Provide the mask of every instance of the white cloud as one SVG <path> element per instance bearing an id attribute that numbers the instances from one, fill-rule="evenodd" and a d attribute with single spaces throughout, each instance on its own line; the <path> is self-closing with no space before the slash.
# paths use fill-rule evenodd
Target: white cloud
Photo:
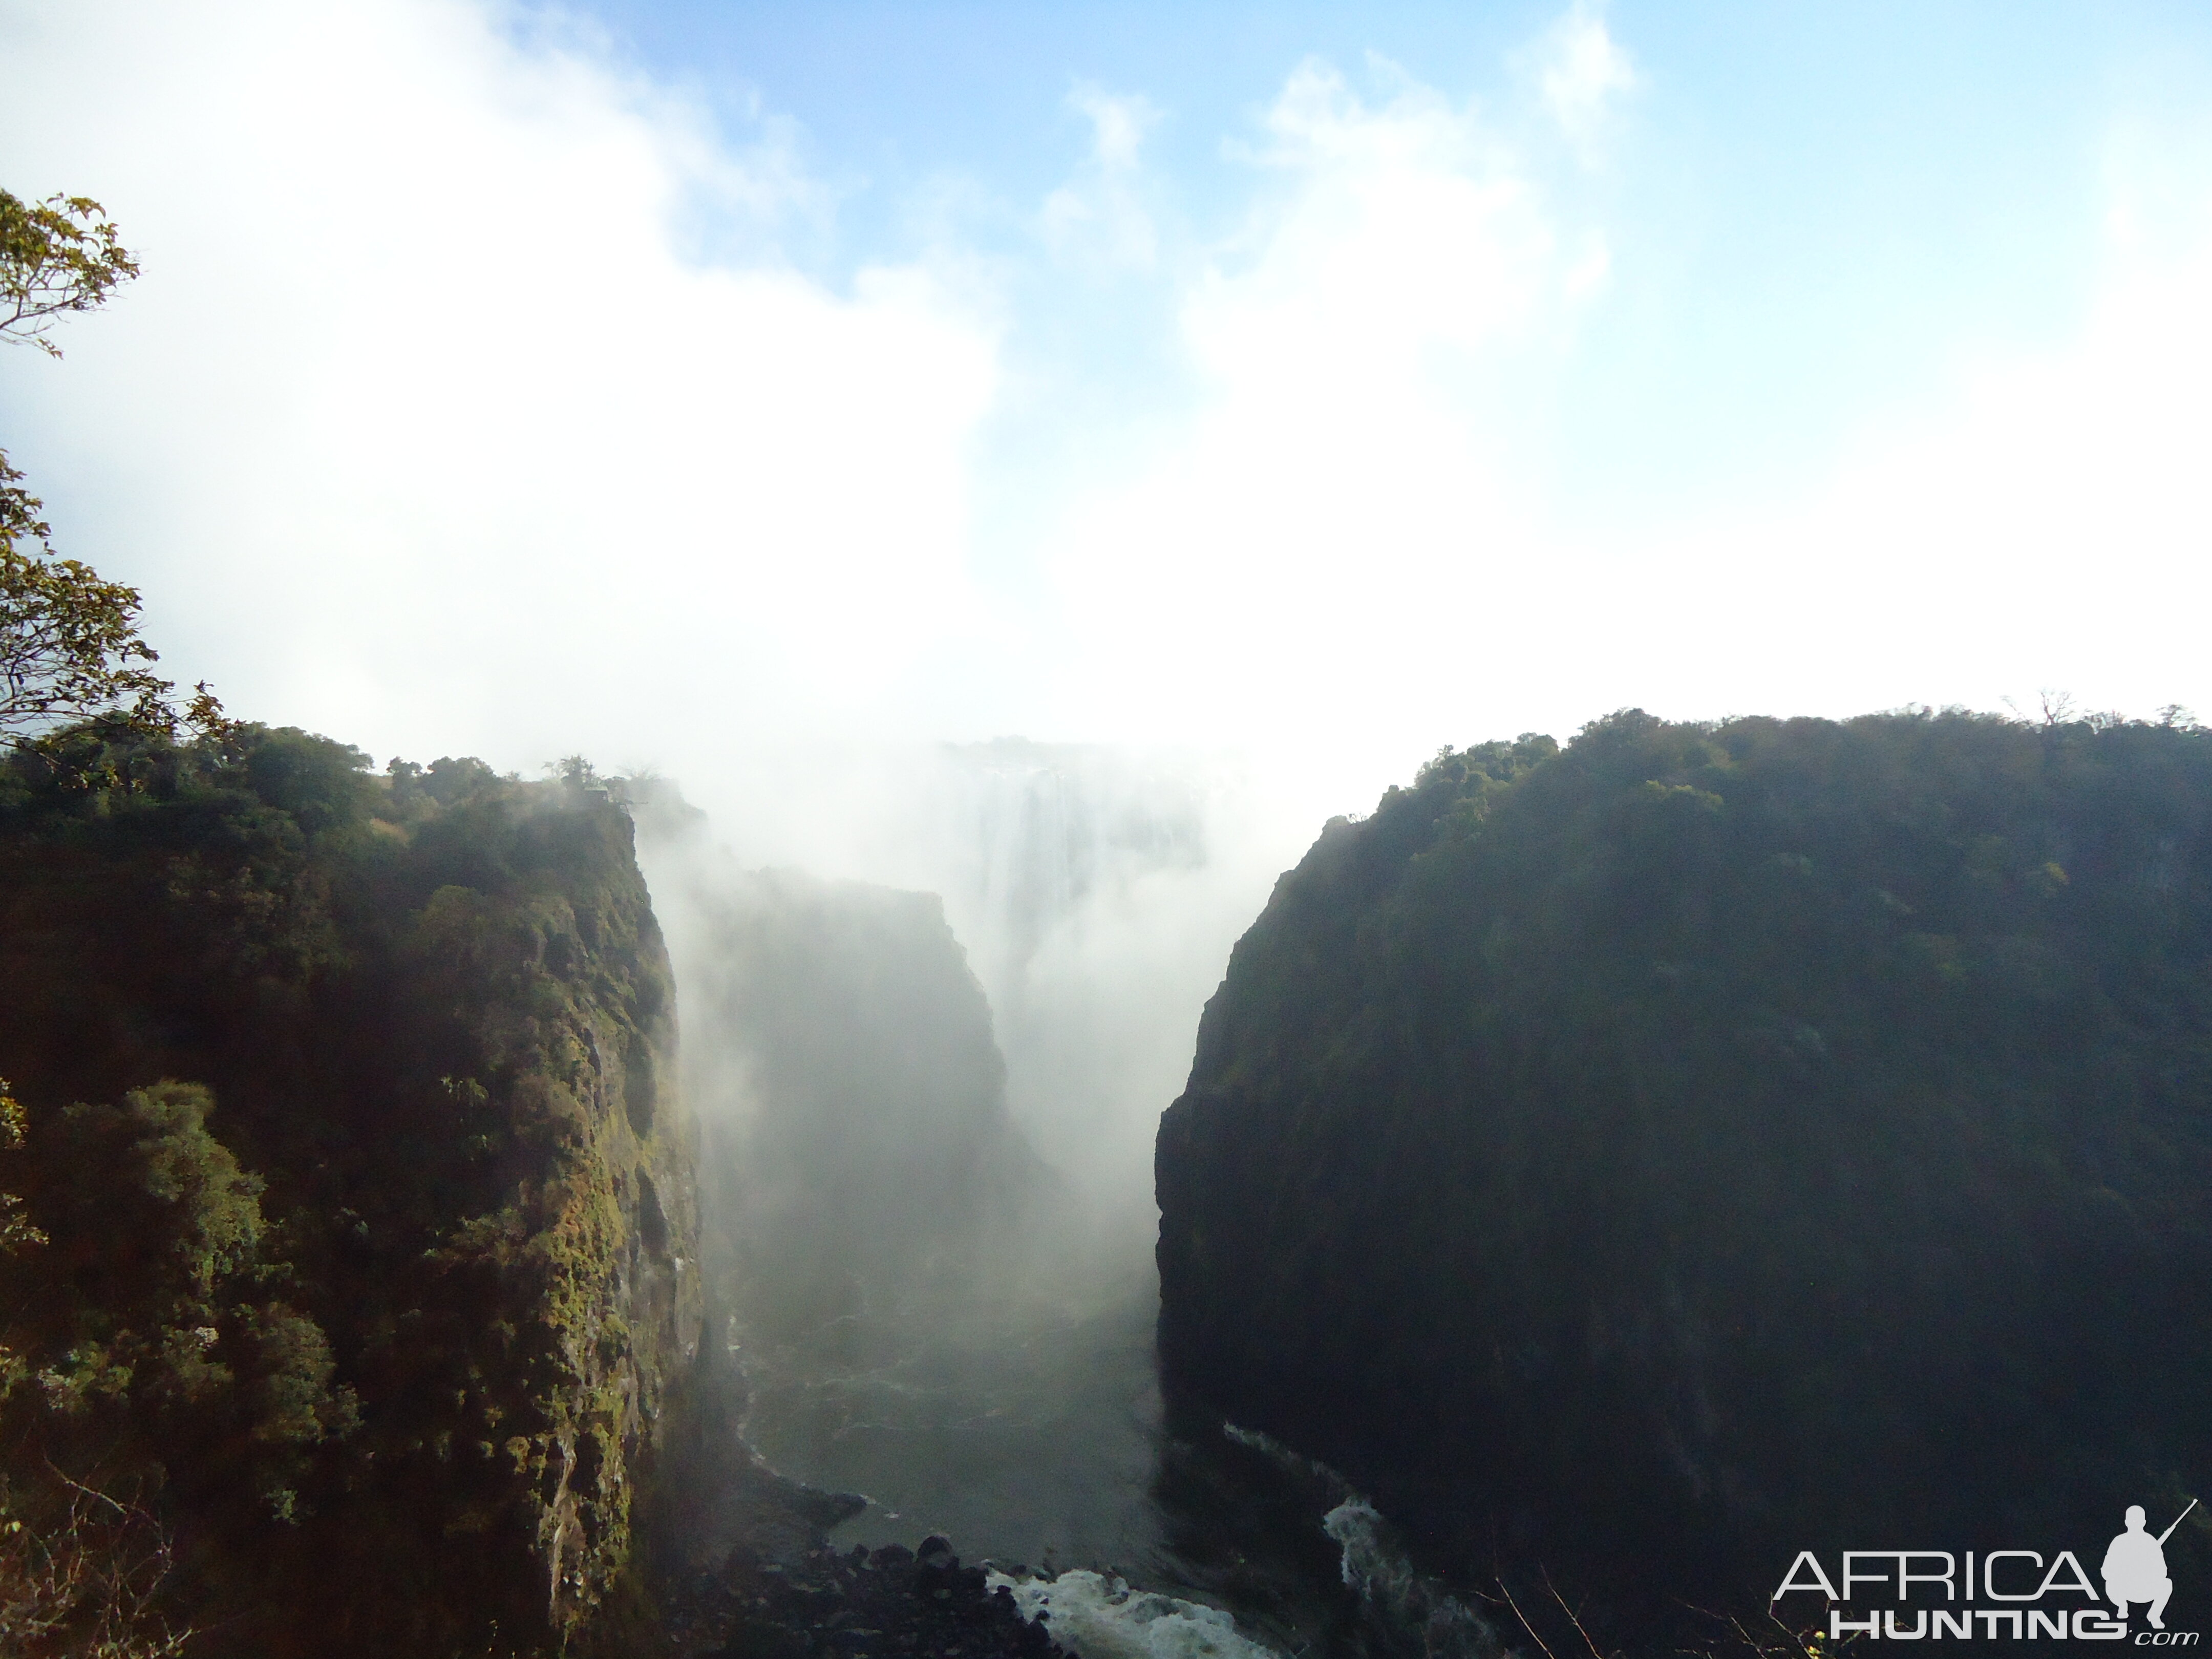
<path id="1" fill-rule="evenodd" d="M 1189 282 L 1180 308 L 1184 343 L 1206 387 L 1200 407 L 1164 434 L 1150 464 L 1075 501 L 1052 552 L 1070 636 L 1084 652 L 1066 716 L 1079 728 L 1162 738 L 1196 733 L 1222 740 L 1282 731 L 1390 747 L 1446 709 L 1462 709 L 1497 663 L 1483 622 L 1546 576 L 1530 494 L 1517 486 L 1474 384 L 1559 325 L 1589 273 L 1562 255 L 1555 219 L 1509 149 L 1475 115 L 1400 75 L 1388 100 L 1370 106 L 1330 66 L 1314 61 L 1292 74 L 1246 157 L 1259 170 L 1264 198 L 1241 234 Z"/>
<path id="2" fill-rule="evenodd" d="M 1741 523 L 1716 513 L 1705 537 L 1668 547 L 1667 556 L 1702 570 L 1711 590 L 1735 596 L 1737 646 L 1700 674 L 1699 705 L 1749 702 L 1721 684 L 1719 669 L 1766 703 L 1837 713 L 1915 700 L 1993 707 L 2006 696 L 2030 707 L 2041 687 L 2066 688 L 2083 707 L 2146 716 L 2171 701 L 2209 710 L 2203 618 L 2212 611 L 2212 501 L 2204 458 L 2212 453 L 2212 321 L 2203 299 L 2212 289 L 2212 216 L 2198 208 L 2194 240 L 2154 255 L 2117 238 L 2102 288 L 2073 337 L 2047 349 L 1991 356 L 1963 369 L 1940 405 L 1905 412 L 1860 434 L 1811 497 Z"/>
<path id="3" fill-rule="evenodd" d="M 17 455 L 44 483 L 69 548 L 145 586 L 149 623 L 178 672 L 209 675 L 244 713 L 313 725 L 386 749 L 700 753 L 732 729 L 883 718 L 926 653 L 967 627 L 968 442 L 996 394 L 996 325 L 928 265 L 873 266 L 836 293 L 766 258 L 740 268 L 702 268 L 678 255 L 675 226 L 689 212 L 751 216 L 769 245 L 780 216 L 821 210 L 817 192 L 776 137 L 732 149 L 697 110 L 571 41 L 514 39 L 463 0 L 348 0 L 305 8 L 264 0 L 196 7 L 114 3 L 0 10 L 10 87 L 0 118 L 15 185 L 98 194 L 144 255 L 145 276 L 103 316 L 75 325 L 52 374 L 9 365 Z"/>
<path id="4" fill-rule="evenodd" d="M 70 361 L 0 363 L 10 448 L 45 490 L 65 546 L 148 591 L 149 627 L 180 677 L 210 676 L 241 710 L 419 755 L 472 749 L 521 765 L 574 748 L 685 771 L 731 744 L 815 735 L 1097 737 L 1330 744 L 1346 757 L 1342 807 L 1442 742 L 1576 723 L 1628 701 L 1680 714 L 1996 697 L 2063 684 L 2094 704 L 2212 703 L 2187 632 L 2206 601 L 2212 513 L 2202 493 L 2212 240 L 2163 228 L 2173 202 L 2212 200 L 2197 176 L 2130 194 L 2106 289 L 2070 343 L 1981 367 L 1942 405 L 1899 412 L 1834 459 L 1830 482 L 1794 503 L 1750 508 L 1756 478 L 1612 543 L 1571 534 L 1548 490 L 1549 397 L 1587 307 L 1607 304 L 1627 255 L 1548 189 L 1534 157 L 1477 110 L 1380 64 L 1364 95 L 1325 64 L 1298 67 L 1240 152 L 1250 207 L 1220 242 L 1164 248 L 1146 206 L 1149 102 L 1079 87 L 1091 154 L 1042 218 L 1030 257 L 1095 263 L 1152 284 L 1115 325 L 1167 316 L 1195 396 L 1074 433 L 1079 464 L 1006 467 L 984 444 L 1014 331 L 960 244 L 827 287 L 775 257 L 783 228 L 831 210 L 772 119 L 732 143 L 699 110 L 576 40 L 513 37 L 467 0 L 226 0 L 191 9 L 134 0 L 56 8 L 0 0 L 0 135 L 16 191 L 83 190 L 106 199 L 146 258 L 146 277 L 64 337 Z M 1544 39 L 1540 79 L 1562 117 L 1608 108 L 1633 74 L 1594 11 L 1571 11 Z M 701 217 L 736 224 L 749 261 L 702 267 L 678 252 Z M 1068 283 L 1020 289 L 1072 307 Z"/>
<path id="5" fill-rule="evenodd" d="M 1094 158 L 1101 168 L 1115 173 L 1133 169 L 1138 163 L 1139 148 L 1146 135 L 1158 123 L 1161 112 L 1140 94 L 1117 96 L 1085 83 L 1070 94 L 1069 105 L 1092 122 Z"/>
<path id="6" fill-rule="evenodd" d="M 1199 407 L 1158 433 L 1151 459 L 1074 497 L 1050 549 L 1076 673 L 1060 707 L 1076 730 L 1287 744 L 1288 765 L 1329 771 L 1347 805 L 1440 742 L 1576 726 L 1632 702 L 1682 718 L 1767 710 L 1844 714 L 1915 701 L 1991 708 L 2050 684 L 2142 715 L 2172 700 L 2212 713 L 2200 619 L 2212 611 L 2212 500 L 2201 458 L 2212 452 L 2212 179 L 2160 182 L 2161 217 L 2147 227 L 2144 189 L 2121 187 L 2105 279 L 2076 327 L 2045 348 L 1990 355 L 1958 372 L 1948 392 L 1867 424 L 1790 500 L 1748 474 L 1625 532 L 1574 532 L 1550 492 L 1544 458 L 1572 428 L 1523 442 L 1584 306 L 1603 301 L 1610 253 L 1601 228 L 1575 226 L 1523 157 L 1472 110 L 1404 80 L 1385 102 L 1364 101 L 1327 65 L 1308 64 L 1288 82 L 1250 155 L 1269 184 L 1247 228 L 1183 289 L 1183 340 L 1206 388 Z M 1577 471 L 1601 491 L 1603 465 Z"/>
<path id="7" fill-rule="evenodd" d="M 1589 160 L 1595 157 L 1618 100 L 1638 86 L 1640 78 L 1628 54 L 1613 39 L 1598 8 L 1588 0 L 1579 0 L 1546 33 L 1533 55 L 1531 65 L 1546 106 L 1564 133 Z"/>
<path id="8" fill-rule="evenodd" d="M 1115 95 L 1085 83 L 1071 92 L 1067 106 L 1089 119 L 1093 131 L 1091 155 L 1078 176 L 1048 195 L 1042 214 L 1046 242 L 1058 255 L 1113 268 L 1145 271 L 1155 266 L 1158 252 L 1157 231 L 1139 193 L 1139 153 L 1144 137 L 1159 121 L 1162 113 L 1141 95 Z"/>
<path id="9" fill-rule="evenodd" d="M 1263 209 L 1243 238 L 1246 263 L 1209 270 L 1191 297 L 1186 320 L 1200 357 L 1224 378 L 1265 375 L 1272 366 L 1288 368 L 1304 383 L 1312 355 L 1326 354 L 1339 370 L 1401 378 L 1421 353 L 1437 348 L 1475 349 L 1523 325 L 1551 278 L 1554 229 L 1512 155 L 1487 135 L 1472 112 L 1455 109 L 1429 89 L 1410 85 L 1382 108 L 1369 110 L 1330 66 L 1310 61 L 1292 76 L 1265 123 L 1273 143 L 1255 158 L 1289 177 L 1293 194 Z"/>

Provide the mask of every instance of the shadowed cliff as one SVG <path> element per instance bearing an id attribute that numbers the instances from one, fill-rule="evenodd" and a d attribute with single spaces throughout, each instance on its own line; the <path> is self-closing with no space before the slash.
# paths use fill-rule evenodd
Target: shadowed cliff
<path id="1" fill-rule="evenodd" d="M 673 988 L 623 811 L 579 781 L 526 787 L 464 760 L 368 775 L 357 751 L 295 732 L 248 728 L 222 742 L 106 744 L 89 730 L 0 770 L 0 1066 L 23 1105 L 26 1131 L 0 1173 L 39 1237 L 10 1239 L 7 1346 L 20 1361 L 0 1413 L 12 1502 L 34 1506 L 46 1469 L 132 1497 L 175 1542 L 162 1601 L 208 1654 L 536 1653 L 586 1645 L 635 1607 L 632 1511 L 698 1352 L 700 1312 L 691 1128 L 675 1090 Z"/>
<path id="2" fill-rule="evenodd" d="M 864 1361 L 940 1324 L 1006 1302 L 1019 1273 L 1025 1228 L 1060 1187 L 1007 1114 L 1005 1066 L 994 1037 L 991 1008 L 936 896 L 777 870 L 748 870 L 705 843 L 702 822 L 668 787 L 629 786 L 686 988 L 686 1084 L 706 1127 L 709 1273 L 749 1341 L 805 1345 L 824 1357 Z"/>
<path id="3" fill-rule="evenodd" d="M 1571 1584 L 1601 1632 L 1634 1641 L 1679 1626 L 1684 1601 L 1757 1612 L 1799 1548 L 2100 1548 L 2129 1502 L 2177 1512 L 2212 1443 L 2212 732 L 2100 721 L 2039 727 L 1960 714 L 1673 726 L 1632 711 L 1593 725 L 1564 751 L 1542 737 L 1444 753 L 1364 821 L 1334 820 L 1241 943 L 1202 1023 L 1189 1086 L 1163 1121 L 1157 1156 L 1164 1382 L 1180 1409 L 1261 1429 L 1345 1470 L 1460 1577 Z M 2203 1582 L 2195 1519 L 2169 1547 L 2187 1585 Z"/>

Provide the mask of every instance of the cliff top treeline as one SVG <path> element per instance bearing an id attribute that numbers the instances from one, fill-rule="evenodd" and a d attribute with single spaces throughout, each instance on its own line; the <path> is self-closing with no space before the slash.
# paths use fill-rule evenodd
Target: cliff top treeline
<path id="1" fill-rule="evenodd" d="M 1462 1573 L 1566 1573 L 1617 1636 L 1650 1635 L 1689 1601 L 1758 1612 L 1798 1548 L 2072 1548 L 2093 1562 L 2132 1502 L 2172 1516 L 2212 1455 L 2212 732 L 2111 720 L 2029 724 L 1956 712 L 1679 725 L 1631 710 L 1592 725 L 1565 749 L 1540 736 L 1443 753 L 1364 821 L 1333 820 L 1242 942 L 1202 1023 L 1188 1090 L 1164 1118 L 1158 1146 L 1163 1363 L 1179 1401 L 1272 1433 L 1367 1483 Z M 2168 1547 L 2180 1571 L 2202 1571 L 2195 1521 Z"/>
<path id="2" fill-rule="evenodd" d="M 625 1594 L 634 1480 L 698 1338 L 698 1287 L 680 1272 L 696 1246 L 688 1130 L 672 1091 L 673 991 L 623 813 L 582 781 L 525 786 L 467 759 L 369 773 L 357 750 L 298 732 L 237 726 L 187 745 L 107 722 L 58 734 L 0 763 L 0 1066 L 21 1108 L 0 1151 L 0 1498 L 35 1538 L 84 1538 L 149 1585 L 168 1553 L 155 1610 L 205 1631 L 192 1653 L 530 1652 L 560 1646 Z"/>

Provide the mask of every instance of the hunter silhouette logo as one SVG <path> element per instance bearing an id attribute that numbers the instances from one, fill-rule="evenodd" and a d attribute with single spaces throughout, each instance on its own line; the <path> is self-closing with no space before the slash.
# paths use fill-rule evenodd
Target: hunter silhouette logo
<path id="1" fill-rule="evenodd" d="M 2194 1498 L 2169 1527 L 2154 1539 L 2146 1533 L 2146 1510 L 2140 1505 L 2130 1506 L 2124 1514 L 2125 1530 L 2113 1539 L 2105 1556 L 2101 1573 L 2107 1593 L 2122 1620 L 2127 1619 L 2130 1602 L 2149 1603 L 2148 1621 L 2153 1629 L 2164 1629 L 2162 1614 L 2173 1589 L 2163 1557 L 2163 1545 L 2197 1503 Z"/>
<path id="2" fill-rule="evenodd" d="M 2018 1548 L 1956 1553 L 1930 1549 L 1846 1551 L 1832 1579 L 1813 1551 L 1801 1551 L 1771 1599 L 1778 1606 L 1790 1595 L 1812 1592 L 1825 1598 L 1828 1638 L 2130 1640 L 2130 1608 L 2143 1608 L 2148 1626 L 2131 1635 L 2133 1646 L 2194 1646 L 2199 1632 L 2166 1631 L 2164 1614 L 2173 1591 L 2163 1547 L 2198 1503 L 2193 1498 L 2161 1534 L 2151 1534 L 2142 1504 L 2126 1509 L 2124 1530 L 2112 1539 L 2101 1561 L 2102 1596 L 2074 1552 L 2063 1549 L 2047 1560 L 2041 1552 Z"/>

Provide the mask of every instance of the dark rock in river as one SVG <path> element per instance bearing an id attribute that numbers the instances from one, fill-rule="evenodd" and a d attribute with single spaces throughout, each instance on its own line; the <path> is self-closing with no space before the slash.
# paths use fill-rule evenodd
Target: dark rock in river
<path id="1" fill-rule="evenodd" d="M 825 1529 L 860 1500 L 815 1491 L 775 1474 L 733 1440 L 725 1440 L 710 1460 L 717 1470 L 668 1538 L 667 1566 L 656 1595 L 668 1650 L 691 1659 L 1048 1659 L 1060 1652 L 1042 1627 L 1023 1618 L 1007 1591 L 989 1586 L 984 1568 L 963 1565 L 943 1535 L 927 1537 L 918 1552 L 898 1545 L 840 1551 L 829 1543 Z"/>

